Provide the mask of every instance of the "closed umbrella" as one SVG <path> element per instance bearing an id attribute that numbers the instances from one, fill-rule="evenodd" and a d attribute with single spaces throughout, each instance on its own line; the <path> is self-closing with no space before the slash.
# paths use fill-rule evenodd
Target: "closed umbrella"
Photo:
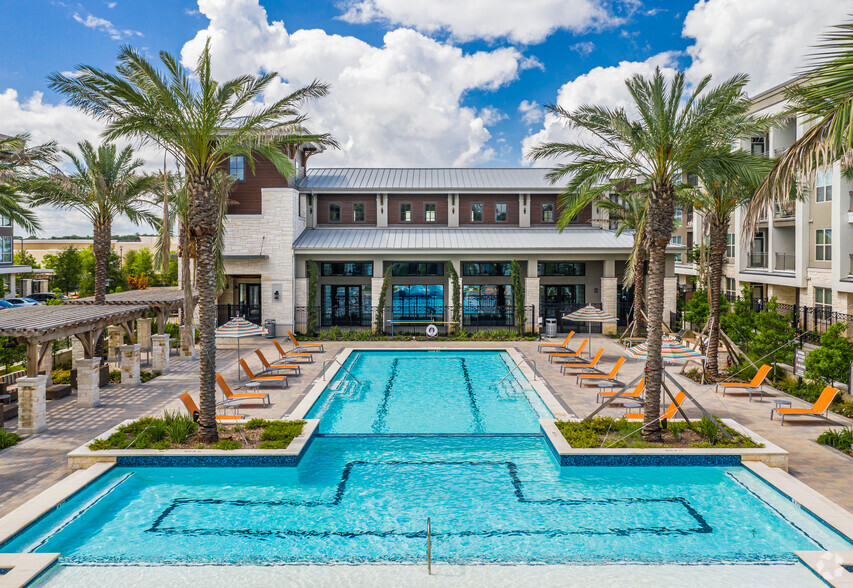
<path id="1" fill-rule="evenodd" d="M 615 316 L 600 309 L 590 304 L 578 310 L 567 315 L 563 315 L 563 319 L 578 322 L 587 322 L 589 331 L 591 334 L 591 322 L 608 322 L 617 320 Z"/>
<path id="2" fill-rule="evenodd" d="M 231 338 L 237 338 L 238 360 L 240 359 L 240 339 L 247 337 L 261 336 L 266 334 L 265 329 L 240 317 L 235 317 L 215 330 L 216 337 Z M 238 380 L 241 379 L 241 375 L 238 362 L 237 370 L 238 372 Z"/>

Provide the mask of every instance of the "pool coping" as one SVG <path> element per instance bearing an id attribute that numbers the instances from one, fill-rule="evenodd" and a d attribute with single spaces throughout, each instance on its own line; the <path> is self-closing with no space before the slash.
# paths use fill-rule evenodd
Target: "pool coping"
<path id="1" fill-rule="evenodd" d="M 761 462 L 775 468 L 779 468 L 787 472 L 789 456 L 788 452 L 732 419 L 724 418 L 721 422 L 765 447 L 760 448 L 671 448 L 649 449 L 625 448 L 575 448 L 570 445 L 556 426 L 556 419 L 539 419 L 540 426 L 550 447 L 560 461 L 561 466 L 586 465 L 711 465 L 715 462 L 723 464 L 728 461 L 737 462 Z"/>
<path id="2" fill-rule="evenodd" d="M 171 466 L 177 465 L 186 466 L 226 466 L 233 465 L 256 466 L 264 465 L 293 466 L 297 464 L 317 434 L 319 423 L 318 419 L 307 419 L 302 432 L 284 449 L 246 449 L 226 450 L 204 449 L 168 449 L 164 450 L 148 449 L 114 449 L 93 451 L 87 446 L 95 440 L 107 438 L 121 426 L 133 422 L 135 419 L 128 419 L 77 448 L 67 454 L 67 466 L 69 473 L 89 468 L 95 464 L 106 463 L 132 466 L 150 466 L 154 465 Z"/>
<path id="3" fill-rule="evenodd" d="M 515 347 L 451 347 L 429 346 L 405 351 L 436 351 L 459 352 L 469 351 L 488 352 L 506 352 L 519 367 L 518 368 L 554 417 L 558 419 L 566 419 L 571 417 L 544 383 L 544 379 L 537 375 L 531 367 L 527 358 Z M 287 418 L 292 419 L 304 419 L 329 384 L 334 380 L 335 376 L 352 353 L 372 351 L 394 352 L 394 349 L 376 349 L 352 347 L 343 348 L 333 359 L 336 360 L 327 371 L 314 380 L 311 388 Z"/>
<path id="4" fill-rule="evenodd" d="M 800 562 L 827 584 L 835 588 L 853 588 L 853 573 L 846 570 L 844 566 L 853 566 L 853 551 L 794 551 Z"/>
<path id="5" fill-rule="evenodd" d="M 4 588 L 23 588 L 32 582 L 56 561 L 59 557 L 60 553 L 0 553 L 0 568 L 12 568 L 0 577 L 0 585 Z"/>

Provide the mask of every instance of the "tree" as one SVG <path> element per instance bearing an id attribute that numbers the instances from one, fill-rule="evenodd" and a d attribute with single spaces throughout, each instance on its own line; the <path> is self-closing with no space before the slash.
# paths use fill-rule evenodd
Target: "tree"
<path id="1" fill-rule="evenodd" d="M 81 262 L 81 273 L 80 282 L 78 287 L 80 296 L 93 296 L 95 288 L 95 270 L 96 264 L 93 249 L 89 247 L 79 251 Z M 108 292 L 122 291 L 127 289 L 127 285 L 126 276 L 123 269 L 121 257 L 114 250 L 110 250 L 106 270 L 106 279 Z"/>
<path id="2" fill-rule="evenodd" d="M 80 282 L 80 277 L 83 269 L 81 259 L 78 250 L 70 246 L 56 255 L 49 254 L 44 257 L 45 267 L 54 271 L 52 282 L 53 286 L 59 288 L 66 294 L 76 291 Z"/>
<path id="3" fill-rule="evenodd" d="M 33 255 L 28 250 L 22 250 L 14 254 L 14 263 L 17 265 L 29 266 L 35 269 L 40 268 L 40 266 Z M 18 279 L 32 279 L 34 276 L 34 272 L 26 272 L 18 274 Z"/>
<path id="4" fill-rule="evenodd" d="M 56 144 L 52 142 L 28 148 L 29 134 L 20 134 L 12 136 L 0 136 L 0 216 L 11 219 L 13 223 L 32 233 L 38 232 L 39 224 L 35 212 L 25 204 L 24 199 L 20 194 L 22 184 L 30 174 L 37 172 L 42 166 L 48 164 L 54 160 L 56 153 Z"/>
<path id="5" fill-rule="evenodd" d="M 515 259 L 511 259 L 511 275 L 512 291 L 514 310 L 514 317 L 517 330 L 519 334 L 523 334 L 525 330 L 525 305 L 524 286 L 520 264 Z"/>
<path id="6" fill-rule="evenodd" d="M 830 326 L 820 338 L 820 347 L 809 352 L 805 361 L 807 377 L 820 382 L 825 385 L 832 385 L 837 381 L 849 385 L 849 376 L 850 364 L 853 359 L 853 345 L 843 334 L 847 328 L 847 323 L 837 323 Z"/>
<path id="7" fill-rule="evenodd" d="M 392 277 L 392 264 L 389 263 L 384 273 L 383 280 L 380 290 L 377 302 L 377 306 L 375 318 L 376 327 L 379 332 L 383 332 L 385 324 L 384 315 L 385 317 L 385 308 L 387 293 Z"/>
<path id="8" fill-rule="evenodd" d="M 756 322 L 756 313 L 753 308 L 752 303 L 752 287 L 748 284 L 744 283 L 742 287 L 741 296 L 732 304 L 732 312 L 722 315 L 721 320 L 721 325 L 723 329 L 736 344 L 747 349 L 752 337 Z"/>
<path id="9" fill-rule="evenodd" d="M 129 265 L 126 257 L 125 272 L 126 275 L 143 276 L 149 280 L 153 279 L 155 274 L 154 267 L 154 257 L 148 248 L 144 247 L 139 250 L 135 251 L 135 256 Z"/>
<path id="10" fill-rule="evenodd" d="M 586 206 L 607 193 L 618 191 L 619 185 L 631 179 L 648 186 L 645 234 L 649 257 L 647 288 L 648 323 L 643 438 L 652 441 L 660 440 L 660 402 L 663 366 L 661 356 L 666 249 L 670 242 L 673 230 L 677 184 L 685 171 L 701 174 L 719 173 L 737 174 L 742 167 L 749 164 L 746 153 L 732 150 L 731 145 L 750 136 L 754 125 L 748 115 L 750 103 L 743 91 L 749 77 L 740 74 L 715 87 L 710 86 L 710 75 L 687 93 L 683 72 L 677 72 L 670 81 L 658 67 L 650 79 L 637 75 L 626 81 L 634 116 L 625 111 L 586 104 L 571 112 L 557 105 L 548 106 L 551 112 L 568 126 L 588 131 L 598 142 L 543 143 L 529 152 L 532 159 L 565 158 L 568 162 L 559 164 L 546 175 L 554 183 L 569 179 L 558 200 L 562 210 L 558 225 L 561 230 Z"/>
<path id="11" fill-rule="evenodd" d="M 206 442 L 217 441 L 215 384 L 216 272 L 216 244 L 221 202 L 214 196 L 214 176 L 230 156 L 243 156 L 253 171 L 255 154 L 268 159 L 283 176 L 292 177 L 295 172 L 294 160 L 300 143 L 335 144 L 327 135 L 308 135 L 302 127 L 306 117 L 297 110 L 305 100 L 325 96 L 329 90 L 325 84 L 315 82 L 280 99 L 264 103 L 261 98 L 265 89 L 280 76 L 275 72 L 243 76 L 220 83 L 212 78 L 210 44 L 208 40 L 192 72 L 185 71 L 174 56 L 162 51 L 159 57 L 166 72 L 161 72 L 138 51 L 126 46 L 120 49 L 116 74 L 90 66 L 79 67 L 73 76 L 57 73 L 50 75 L 52 89 L 68 96 L 69 103 L 105 122 L 107 141 L 123 137 L 156 144 L 167 152 L 187 174 L 189 226 L 194 235 L 197 261 L 196 273 L 199 296 L 200 342 L 200 439 Z"/>
<path id="12" fill-rule="evenodd" d="M 452 314 L 452 322 L 450 330 L 454 332 L 462 330 L 462 301 L 460 281 L 458 273 L 451 260 L 447 260 L 446 265 L 451 283 L 451 293 L 453 309 Z"/>
<path id="13" fill-rule="evenodd" d="M 778 305 L 776 297 L 771 297 L 767 302 L 763 311 L 755 313 L 754 321 L 754 330 L 751 338 L 750 349 L 755 356 L 761 359 L 763 363 L 780 362 L 793 363 L 793 343 L 797 334 L 791 326 L 791 314 L 783 315 L 778 312 Z"/>
<path id="14" fill-rule="evenodd" d="M 88 141 L 78 142 L 79 156 L 67 148 L 61 151 L 69 158 L 73 170 L 72 174 L 65 174 L 59 167 L 55 167 L 29 180 L 25 186 L 34 205 L 50 205 L 66 210 L 73 210 L 83 214 L 93 225 L 93 251 L 95 259 L 94 294 L 96 304 L 104 304 L 107 288 L 107 264 L 111 249 L 111 226 L 117 216 L 124 215 L 133 223 L 144 222 L 152 226 L 157 226 L 157 218 L 148 209 L 150 202 L 146 199 L 157 187 L 160 178 L 140 174 L 143 160 L 134 158 L 133 149 L 129 146 L 119 151 L 114 144 L 106 143 L 96 148 Z M 95 353 L 97 357 L 103 357 L 103 334 L 97 342 Z"/>

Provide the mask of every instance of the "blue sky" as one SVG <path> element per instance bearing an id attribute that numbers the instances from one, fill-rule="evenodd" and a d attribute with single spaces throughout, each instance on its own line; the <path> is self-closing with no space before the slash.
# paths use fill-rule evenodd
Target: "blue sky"
<path id="1" fill-rule="evenodd" d="M 35 141 L 56 140 L 65 146 L 85 138 L 96 141 L 101 125 L 68 107 L 47 88 L 46 76 L 53 71 L 71 71 L 80 63 L 112 68 L 119 45 L 130 42 L 153 57 L 164 49 L 191 63 L 206 38 L 212 38 L 215 74 L 222 78 L 263 69 L 279 71 L 283 79 L 271 89 L 269 99 L 316 77 L 332 84 L 332 95 L 320 103 L 307 105 L 312 128 L 331 133 L 343 143 L 341 151 L 317 156 L 312 165 L 391 166 L 525 166 L 524 151 L 538 141 L 570 138 L 572 133 L 543 111 L 542 105 L 556 102 L 569 109 L 588 101 L 613 106 L 628 104 L 622 81 L 631 74 L 649 72 L 656 66 L 685 70 L 691 83 L 709 73 L 721 78 L 743 71 L 752 75 L 751 93 L 792 78 L 809 47 L 826 26 L 843 21 L 853 4 L 836 0 L 751 0 L 615 0 L 604 2 L 593 0 L 436 0 L 414 3 L 407 0 L 354 0 L 302 2 L 262 0 L 137 1 L 123 0 L 0 0 L 4 21 L 0 44 L 0 133 L 30 131 Z M 44 233 L 88 232 L 72 214 L 46 220 Z M 140 154 L 153 163 L 162 159 L 150 147 L 141 147 Z M 118 231 L 133 228 L 119 222 Z"/>

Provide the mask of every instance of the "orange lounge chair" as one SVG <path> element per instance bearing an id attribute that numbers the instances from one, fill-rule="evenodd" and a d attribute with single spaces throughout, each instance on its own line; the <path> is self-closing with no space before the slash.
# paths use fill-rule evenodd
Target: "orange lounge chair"
<path id="1" fill-rule="evenodd" d="M 783 427 L 785 416 L 809 416 L 821 418 L 828 420 L 828 414 L 829 408 L 833 400 L 840 390 L 830 386 L 826 386 L 813 406 L 809 408 L 775 408 L 771 410 L 771 421 L 775 412 L 781 415 L 781 424 Z"/>
<path id="2" fill-rule="evenodd" d="M 273 365 L 269 363 L 260 349 L 256 349 L 255 352 L 264 367 L 264 371 L 257 375 L 275 375 L 279 374 L 278 370 L 290 370 L 298 376 L 301 372 L 301 367 L 297 364 L 289 364 Z"/>
<path id="3" fill-rule="evenodd" d="M 272 363 L 276 363 L 279 361 L 291 361 L 295 362 L 301 359 L 308 363 L 313 363 L 313 355 L 310 353 L 289 353 L 284 350 L 276 339 L 272 340 L 280 356 L 278 360 Z"/>
<path id="4" fill-rule="evenodd" d="M 573 352 L 549 352 L 549 362 L 553 363 L 553 359 L 556 357 L 559 358 L 566 358 L 582 360 L 580 356 L 583 350 L 589 341 L 589 339 L 584 339 L 581 343 L 577 350 Z"/>
<path id="5" fill-rule="evenodd" d="M 290 351 L 292 352 L 299 351 L 320 352 L 324 352 L 323 343 L 300 343 L 295 336 L 291 331 L 286 331 L 293 344 L 295 348 Z"/>
<path id="6" fill-rule="evenodd" d="M 600 371 L 596 369 L 596 365 L 603 355 L 603 348 L 600 348 L 592 360 L 587 363 L 561 363 L 561 373 L 565 374 L 582 372 L 580 373 L 600 373 Z"/>
<path id="7" fill-rule="evenodd" d="M 674 401 L 660 417 L 661 420 L 671 420 L 677 413 L 679 408 L 687 396 L 682 390 L 676 396 Z M 643 413 L 627 413 L 624 417 L 630 420 L 641 420 L 645 417 Z"/>
<path id="8" fill-rule="evenodd" d="M 627 359 L 621 356 L 608 374 L 598 373 L 585 373 L 577 375 L 577 383 L 582 386 L 587 382 L 591 382 L 597 384 L 604 381 L 616 384 L 616 376 Z"/>
<path id="9" fill-rule="evenodd" d="M 633 401 L 642 401 L 643 394 L 645 389 L 645 379 L 643 376 L 633 391 L 627 392 L 620 394 L 616 391 L 599 391 L 597 395 L 597 402 L 602 402 L 605 398 L 616 397 L 615 402 L 623 399 Z"/>
<path id="10" fill-rule="evenodd" d="M 262 404 L 266 404 L 271 405 L 270 397 L 268 392 L 256 392 L 234 393 L 221 375 L 217 373 L 215 377 L 216 381 L 219 385 L 227 401 L 242 401 L 261 400 Z"/>
<path id="11" fill-rule="evenodd" d="M 748 391 L 750 403 L 753 392 L 758 393 L 761 399 L 763 399 L 763 390 L 762 385 L 772 367 L 765 364 L 759 370 L 753 379 L 749 382 L 730 382 L 716 383 L 715 392 L 722 388 L 724 397 L 727 390 L 736 389 L 744 389 Z"/>
<path id="12" fill-rule="evenodd" d="M 562 344 L 558 344 L 540 343 L 537 350 L 541 353 L 545 347 L 546 348 L 551 347 L 557 350 L 563 349 L 567 352 L 571 351 L 568 346 L 569 341 L 571 340 L 574 335 L 574 331 L 570 331 L 566 337 Z"/>
<path id="13" fill-rule="evenodd" d="M 201 412 L 188 392 L 180 395 L 180 399 L 192 416 L 194 421 L 197 421 L 200 413 Z M 221 421 L 230 422 L 243 420 L 245 417 L 242 415 L 238 415 L 216 415 L 215 417 L 216 421 Z"/>
<path id="14" fill-rule="evenodd" d="M 244 360 L 240 358 L 239 363 L 243 370 L 247 375 L 251 383 L 252 382 L 256 382 L 260 385 L 267 383 L 280 383 L 282 387 L 288 387 L 287 376 L 285 375 L 255 375 Z"/>

